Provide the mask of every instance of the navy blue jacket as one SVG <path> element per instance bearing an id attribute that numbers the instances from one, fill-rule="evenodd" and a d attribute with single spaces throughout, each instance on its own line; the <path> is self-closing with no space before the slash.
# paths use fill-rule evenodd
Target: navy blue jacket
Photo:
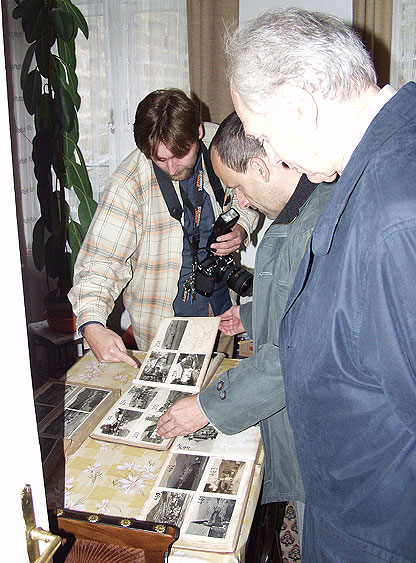
<path id="1" fill-rule="evenodd" d="M 318 222 L 294 283 L 280 328 L 280 352 L 289 419 L 293 429 L 305 489 L 306 501 L 302 562 L 416 562 L 416 83 L 408 83 L 390 100 L 373 120 L 338 181 L 333 197 Z"/>

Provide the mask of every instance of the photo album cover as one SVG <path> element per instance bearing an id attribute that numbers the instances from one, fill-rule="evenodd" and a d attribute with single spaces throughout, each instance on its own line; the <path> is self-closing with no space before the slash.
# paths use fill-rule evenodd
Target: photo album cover
<path id="1" fill-rule="evenodd" d="M 157 420 L 169 407 L 182 398 L 198 392 L 212 371 L 209 367 L 218 330 L 219 321 L 218 317 L 176 317 L 162 319 L 150 348 L 131 386 L 122 395 L 113 407 L 101 421 L 90 435 L 94 439 L 161 450 L 168 449 L 173 440 L 164 440 L 157 435 Z M 214 363 L 214 368 L 218 366 Z"/>

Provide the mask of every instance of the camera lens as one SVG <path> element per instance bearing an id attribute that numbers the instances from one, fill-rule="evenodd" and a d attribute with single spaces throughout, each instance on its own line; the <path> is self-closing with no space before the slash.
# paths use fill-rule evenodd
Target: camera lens
<path id="1" fill-rule="evenodd" d="M 247 297 L 245 296 L 251 295 L 253 286 L 253 275 L 248 271 L 242 268 L 237 268 L 239 267 L 235 266 L 231 270 L 226 277 L 227 284 L 229 288 L 242 297 Z"/>

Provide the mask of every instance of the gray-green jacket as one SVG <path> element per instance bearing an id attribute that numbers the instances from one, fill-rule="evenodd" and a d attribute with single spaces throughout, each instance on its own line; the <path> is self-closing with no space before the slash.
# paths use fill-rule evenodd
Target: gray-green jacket
<path id="1" fill-rule="evenodd" d="M 252 302 L 241 305 L 240 314 L 243 325 L 254 342 L 253 356 L 243 360 L 234 368 L 227 371 L 211 385 L 200 393 L 200 406 L 209 420 L 224 434 L 234 434 L 260 422 L 261 432 L 265 455 L 265 470 L 262 503 L 290 500 L 304 501 L 304 492 L 292 434 L 286 412 L 284 387 L 278 351 L 278 325 L 308 239 L 322 211 L 328 202 L 335 184 L 319 184 L 300 209 L 298 217 L 288 224 L 273 223 L 266 232 L 257 250 L 255 264 L 255 277 Z"/>

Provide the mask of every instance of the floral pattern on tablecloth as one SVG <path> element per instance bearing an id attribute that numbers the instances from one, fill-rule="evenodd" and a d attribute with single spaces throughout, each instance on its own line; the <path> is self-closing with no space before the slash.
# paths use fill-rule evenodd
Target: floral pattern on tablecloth
<path id="1" fill-rule="evenodd" d="M 59 464 L 46 485 L 47 504 L 49 508 L 65 507 L 71 509 L 123 517 L 137 518 L 140 511 L 169 452 L 140 448 L 96 440 L 87 438 L 77 451 Z M 137 370 L 123 363 L 100 363 L 90 350 L 73 365 L 63 378 L 68 382 L 87 384 L 117 389 L 124 393 L 137 374 Z M 248 538 L 250 527 L 244 521 L 235 553 L 223 554 L 173 548 L 169 557 L 171 563 L 238 563 L 244 561 L 244 548 Z M 246 511 L 248 524 L 252 522 L 260 491 L 262 479 L 262 454 L 261 454 L 252 486 Z M 236 365 L 236 360 L 225 359 L 217 371 L 217 375 Z M 132 352 L 139 361 L 144 361 L 145 354 L 141 352 Z"/>

